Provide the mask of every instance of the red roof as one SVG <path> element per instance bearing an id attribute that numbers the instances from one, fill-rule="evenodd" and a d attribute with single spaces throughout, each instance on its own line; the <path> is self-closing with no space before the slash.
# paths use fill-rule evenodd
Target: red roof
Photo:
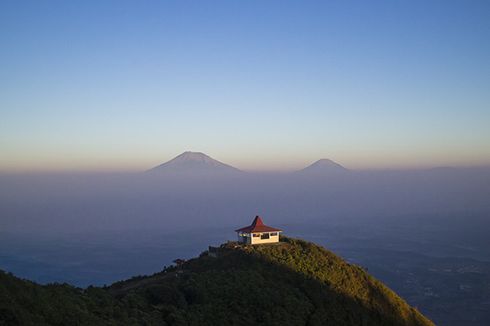
<path id="1" fill-rule="evenodd" d="M 260 232 L 265 232 L 282 231 L 282 230 L 264 225 L 263 221 L 262 220 L 259 216 L 256 216 L 251 225 L 246 227 L 235 230 L 235 232 L 245 232 L 249 233 Z"/>

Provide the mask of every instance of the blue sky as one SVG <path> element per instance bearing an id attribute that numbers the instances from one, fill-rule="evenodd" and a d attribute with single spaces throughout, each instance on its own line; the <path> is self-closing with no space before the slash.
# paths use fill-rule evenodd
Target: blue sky
<path id="1" fill-rule="evenodd" d="M 169 159 L 186 150 L 203 151 L 216 158 L 246 170 L 285 170 L 299 168 L 319 158 L 330 158 L 352 168 L 405 168 L 447 165 L 461 166 L 490 164 L 490 1 L 95 1 L 7 1 L 0 2 L 0 171 L 87 170 L 143 170 Z"/>

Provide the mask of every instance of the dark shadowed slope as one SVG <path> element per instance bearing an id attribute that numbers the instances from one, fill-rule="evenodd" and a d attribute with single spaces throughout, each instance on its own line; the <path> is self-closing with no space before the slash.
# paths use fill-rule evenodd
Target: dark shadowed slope
<path id="1" fill-rule="evenodd" d="M 188 261 L 177 267 L 171 267 L 149 277 L 138 277 L 114 284 L 106 288 L 90 288 L 83 290 L 66 285 L 41 286 L 0 272 L 0 324 L 17 325 L 142 325 L 337 325 L 398 325 L 434 325 L 384 285 L 366 273 L 362 268 L 347 263 L 332 253 L 316 245 L 300 240 L 284 238 L 282 243 L 259 246 L 242 246 L 232 243 L 222 245 L 217 251 L 217 257 L 211 257 L 205 251 L 200 257 Z"/>
<path id="2" fill-rule="evenodd" d="M 147 172 L 158 173 L 196 174 L 207 173 L 228 173 L 241 172 L 240 170 L 216 160 L 201 152 L 192 152 L 188 151 L 181 154 L 169 161 L 151 169 Z"/>
<path id="3" fill-rule="evenodd" d="M 324 175 L 328 176 L 329 175 L 335 175 L 344 174 L 350 171 L 338 163 L 328 159 L 321 159 L 301 170 L 297 171 L 297 174 L 310 175 L 316 175 L 320 176 Z"/>

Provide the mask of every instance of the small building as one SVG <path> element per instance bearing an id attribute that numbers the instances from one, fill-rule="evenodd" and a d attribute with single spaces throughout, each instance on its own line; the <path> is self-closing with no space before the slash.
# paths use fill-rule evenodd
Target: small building
<path id="1" fill-rule="evenodd" d="M 279 242 L 279 234 L 282 230 L 265 225 L 260 217 L 256 216 L 251 225 L 246 227 L 235 230 L 237 233 L 239 242 L 245 244 L 256 244 L 275 243 Z"/>

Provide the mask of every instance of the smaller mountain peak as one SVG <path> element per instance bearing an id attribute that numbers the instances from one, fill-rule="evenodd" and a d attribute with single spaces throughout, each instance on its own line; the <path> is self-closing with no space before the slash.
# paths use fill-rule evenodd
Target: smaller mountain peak
<path id="1" fill-rule="evenodd" d="M 312 174 L 321 175 L 328 175 L 344 173 L 350 170 L 337 163 L 332 160 L 325 158 L 316 161 L 310 165 L 303 169 L 297 172 Z"/>

